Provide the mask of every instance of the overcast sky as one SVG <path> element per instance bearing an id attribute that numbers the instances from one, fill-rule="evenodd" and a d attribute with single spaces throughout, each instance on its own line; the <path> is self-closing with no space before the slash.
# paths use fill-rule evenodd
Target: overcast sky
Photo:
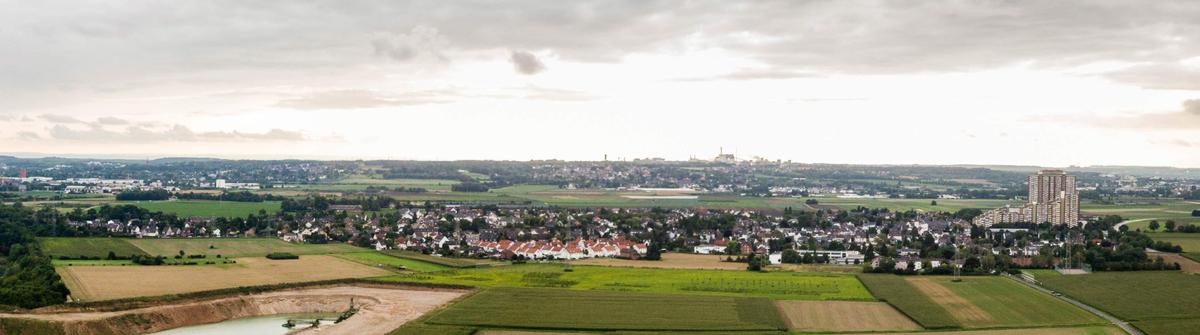
<path id="1" fill-rule="evenodd" d="M 1024 164 L 1051 166 L 1113 164 L 1200 167 L 1200 1 L 1180 1 L 610 1 L 0 1 L 0 146 L 0 152 L 88 155 L 199 156 L 242 158 L 541 159 L 595 160 L 642 157 L 711 158 L 721 147 L 740 156 L 823 163 Z"/>

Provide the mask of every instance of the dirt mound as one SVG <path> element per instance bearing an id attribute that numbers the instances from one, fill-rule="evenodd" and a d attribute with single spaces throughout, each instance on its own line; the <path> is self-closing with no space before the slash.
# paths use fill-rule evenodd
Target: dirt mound
<path id="1" fill-rule="evenodd" d="M 339 313 L 347 309 L 352 300 L 360 309 L 359 313 L 342 323 L 321 329 L 321 334 L 382 334 L 398 327 L 404 323 L 446 303 L 464 293 L 457 291 L 447 291 L 407 290 L 371 287 L 343 286 L 336 287 L 283 291 L 199 301 L 193 301 L 120 311 L 35 314 L 0 314 L 0 319 L 54 323 L 61 326 L 62 334 L 94 335 L 148 333 L 186 326 L 218 322 L 240 318 L 280 314 L 309 313 Z M 6 323 L 0 322 L 0 334 L 21 332 L 16 329 L 4 329 Z"/>

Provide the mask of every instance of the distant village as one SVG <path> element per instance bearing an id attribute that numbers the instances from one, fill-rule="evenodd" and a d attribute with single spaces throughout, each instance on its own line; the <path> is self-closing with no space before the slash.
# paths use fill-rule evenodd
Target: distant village
<path id="1" fill-rule="evenodd" d="M 444 256 L 531 260 L 567 260 L 602 257 L 642 259 L 664 252 L 720 254 L 735 262 L 760 257 L 772 263 L 823 263 L 917 272 L 969 264 L 988 270 L 1021 267 L 1077 266 L 1082 263 L 1104 266 L 1117 258 L 1140 264 L 1151 261 L 1141 250 L 1150 246 L 1134 232 L 1111 234 L 1112 218 L 1079 216 L 1079 200 L 1129 186 L 1121 183 L 1170 183 L 1153 191 L 1176 195 L 1197 190 L 1192 179 L 1116 178 L 1095 173 L 1080 177 L 1055 170 L 1021 175 L 956 168 L 895 168 L 811 166 L 764 160 L 740 161 L 723 153 L 716 162 L 686 163 L 656 161 L 491 163 L 457 169 L 433 163 L 413 162 L 384 169 L 383 178 L 468 178 L 467 168 L 483 172 L 487 187 L 517 183 L 559 183 L 559 187 L 626 190 L 669 188 L 765 197 L 780 196 L 809 198 L 807 209 L 601 208 L 571 208 L 397 201 L 386 193 L 360 193 L 326 198 L 318 194 L 283 199 L 283 212 L 262 212 L 244 217 L 180 217 L 145 211 L 133 206 L 110 206 L 66 213 L 66 225 L 85 235 L 130 236 L 140 238 L 235 237 L 270 237 L 302 243 L 347 243 L 378 249 L 403 249 Z M 156 179 L 79 177 L 80 170 L 98 170 L 111 177 L 131 168 L 118 164 L 57 165 L 39 170 L 49 176 L 32 176 L 23 168 L 0 180 L 0 187 L 35 187 L 67 193 L 122 193 L 191 190 L 255 190 L 318 182 L 357 173 L 361 166 L 346 162 L 257 162 L 245 172 L 229 166 L 248 163 L 220 161 L 191 165 L 165 164 L 149 175 L 125 174 Z M 817 195 L 841 197 L 906 197 L 906 191 L 935 198 L 974 198 L 992 191 L 1006 199 L 1025 199 L 1027 205 L 986 210 L 968 209 L 952 212 L 892 212 L 885 209 L 822 206 Z M 948 169 L 965 177 L 979 175 L 1021 182 L 990 182 L 1000 188 L 934 192 L 919 183 L 869 186 L 841 180 L 896 175 L 897 169 L 916 176 Z M 756 174 L 797 177 L 758 180 Z M 702 168 L 683 169 L 679 164 L 701 164 Z"/>

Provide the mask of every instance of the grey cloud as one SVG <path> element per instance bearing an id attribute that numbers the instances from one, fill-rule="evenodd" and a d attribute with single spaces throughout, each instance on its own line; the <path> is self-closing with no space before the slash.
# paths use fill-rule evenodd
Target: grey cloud
<path id="1" fill-rule="evenodd" d="M 444 97 L 449 93 L 438 91 L 427 91 L 404 94 L 396 96 L 391 96 L 367 90 L 336 90 L 316 93 L 297 98 L 287 99 L 277 102 L 278 106 L 296 109 L 312 110 L 317 109 L 359 109 L 392 106 L 409 106 L 450 102 Z"/>
<path id="2" fill-rule="evenodd" d="M 544 71 L 546 68 L 542 61 L 535 55 L 527 51 L 511 51 L 510 61 L 514 66 L 515 69 L 518 73 L 526 75 L 533 75 Z"/>
<path id="3" fill-rule="evenodd" d="M 69 116 L 53 114 L 44 114 L 39 117 L 46 121 L 62 124 L 84 124 L 88 122 Z"/>
<path id="4" fill-rule="evenodd" d="M 1184 111 L 1185 113 L 1189 113 L 1194 115 L 1200 117 L 1200 99 L 1190 99 L 1192 100 L 1187 100 L 1183 103 Z"/>
<path id="5" fill-rule="evenodd" d="M 1181 110 L 1172 112 L 1148 113 L 1128 116 L 1095 118 L 1085 118 L 1082 122 L 1087 125 L 1095 127 L 1106 128 L 1153 129 L 1200 130 L 1200 99 L 1185 100 L 1181 105 Z M 1054 119 L 1048 121 L 1073 122 L 1080 122 L 1078 118 L 1073 117 L 1069 119 Z"/>
<path id="6" fill-rule="evenodd" d="M 1200 69 L 1186 67 L 1176 64 L 1154 64 L 1134 67 L 1106 74 L 1107 78 L 1119 82 L 1127 83 L 1141 87 L 1153 89 L 1184 90 L 1195 90 L 1200 91 Z"/>
<path id="7" fill-rule="evenodd" d="M 37 140 L 41 139 L 41 136 L 33 132 L 25 131 L 21 131 L 16 134 L 16 139 L 21 140 Z"/>
<path id="8" fill-rule="evenodd" d="M 607 1 L 507 1 L 375 0 L 357 1 L 255 2 L 219 0 L 213 1 L 129 2 L 93 6 L 69 1 L 36 1 L 0 10 L 0 44 L 0 67 L 9 71 L 0 78 L 0 91 L 74 89 L 81 83 L 101 83 L 120 88 L 125 83 L 154 83 L 156 79 L 193 78 L 235 81 L 228 73 L 266 78 L 307 71 L 334 71 L 377 61 L 363 51 L 370 47 L 377 56 L 407 62 L 427 56 L 442 60 L 459 53 L 468 54 L 498 50 L 549 50 L 571 61 L 613 62 L 628 54 L 718 48 L 744 54 L 775 70 L 821 73 L 870 73 L 947 72 L 1025 64 L 1037 67 L 1070 67 L 1101 60 L 1171 65 L 1200 53 L 1200 1 L 963 1 L 896 2 L 876 1 Z M 78 49 L 95 56 L 84 62 L 78 61 Z"/>
<path id="9" fill-rule="evenodd" d="M 411 61 L 423 55 L 429 55 L 439 60 L 447 60 L 442 50 L 447 44 L 446 39 L 439 35 L 437 29 L 426 26 L 417 26 L 412 29 L 410 33 L 404 34 L 385 34 L 375 38 L 372 42 L 375 55 L 386 57 L 399 61 Z"/>
<path id="10" fill-rule="evenodd" d="M 258 141 L 303 141 L 307 138 L 300 132 L 276 129 L 261 133 L 252 133 L 235 131 L 225 132 L 196 132 L 182 125 L 177 125 L 164 129 L 157 130 L 138 126 L 130 126 L 118 131 L 109 130 L 95 127 L 84 129 L 77 129 L 61 125 L 55 125 L 48 130 L 49 138 L 57 140 L 86 141 L 112 143 L 180 142 L 235 142 Z"/>

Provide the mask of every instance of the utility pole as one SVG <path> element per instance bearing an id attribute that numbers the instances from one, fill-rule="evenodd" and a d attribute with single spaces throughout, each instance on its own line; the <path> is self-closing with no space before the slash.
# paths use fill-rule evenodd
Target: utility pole
<path id="1" fill-rule="evenodd" d="M 954 276 L 951 282 L 961 282 L 962 249 L 958 249 L 956 253 L 955 257 Z"/>

